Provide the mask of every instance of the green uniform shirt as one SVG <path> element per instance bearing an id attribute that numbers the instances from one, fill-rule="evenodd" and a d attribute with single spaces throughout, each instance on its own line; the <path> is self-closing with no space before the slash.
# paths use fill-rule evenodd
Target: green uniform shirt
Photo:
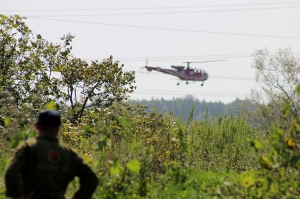
<path id="1" fill-rule="evenodd" d="M 32 199 L 65 199 L 64 195 L 69 182 L 76 176 L 78 176 L 80 180 L 80 187 L 74 196 L 80 199 L 90 199 L 97 186 L 98 182 L 97 177 L 90 167 L 86 164 L 83 161 L 70 147 L 60 142 L 57 138 L 50 136 L 41 136 L 27 140 L 16 152 L 10 164 L 7 169 L 5 176 L 6 190 L 6 196 L 11 197 L 20 197 L 28 195 L 33 191 L 34 193 Z"/>

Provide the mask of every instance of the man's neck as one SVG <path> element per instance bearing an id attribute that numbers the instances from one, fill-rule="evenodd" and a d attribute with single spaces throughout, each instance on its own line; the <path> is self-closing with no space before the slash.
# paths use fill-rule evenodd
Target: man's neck
<path id="1" fill-rule="evenodd" d="M 55 133 L 49 132 L 39 131 L 38 134 L 38 136 L 42 136 L 53 137 L 57 137 L 57 134 Z"/>

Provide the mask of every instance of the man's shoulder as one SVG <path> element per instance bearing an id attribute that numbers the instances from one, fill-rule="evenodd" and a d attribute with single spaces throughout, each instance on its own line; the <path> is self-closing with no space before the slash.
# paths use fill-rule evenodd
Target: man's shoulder
<path id="1" fill-rule="evenodd" d="M 70 146 L 59 139 L 53 140 L 46 139 L 39 137 L 34 137 L 26 140 L 19 145 L 19 148 L 28 147 L 32 148 L 33 147 L 46 147 L 47 143 L 49 144 L 53 144 L 56 143 L 61 148 L 62 148 L 66 150 L 75 151 Z"/>
<path id="2" fill-rule="evenodd" d="M 34 138 L 30 138 L 20 143 L 18 148 L 31 147 L 37 144 L 37 140 L 34 136 Z"/>
<path id="3" fill-rule="evenodd" d="M 64 142 L 60 139 L 59 140 L 58 145 L 66 150 L 71 150 L 69 151 L 75 152 L 72 147 L 68 144 Z"/>

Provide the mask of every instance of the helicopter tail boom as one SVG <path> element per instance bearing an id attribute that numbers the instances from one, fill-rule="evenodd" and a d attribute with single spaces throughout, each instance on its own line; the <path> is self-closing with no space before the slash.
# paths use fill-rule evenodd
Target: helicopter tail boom
<path id="1" fill-rule="evenodd" d="M 150 67 L 146 66 L 147 71 L 152 71 L 152 67 Z"/>

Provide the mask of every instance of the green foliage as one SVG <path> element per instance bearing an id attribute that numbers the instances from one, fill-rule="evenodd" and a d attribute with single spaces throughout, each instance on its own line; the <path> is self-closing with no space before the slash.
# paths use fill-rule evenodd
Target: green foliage
<path id="1" fill-rule="evenodd" d="M 80 124 L 74 124 L 66 120 L 63 124 L 60 135 L 63 140 L 77 149 L 83 155 L 85 160 L 92 164 L 99 176 L 101 182 L 94 197 L 111 198 L 135 198 L 152 197 L 159 198 L 172 197 L 175 193 L 179 197 L 186 198 L 195 197 L 199 192 L 202 197 L 220 197 L 229 194 L 227 188 L 223 188 L 222 176 L 238 175 L 239 172 L 255 168 L 255 162 L 250 152 L 250 143 L 247 142 L 247 138 L 256 138 L 254 133 L 243 119 L 219 116 L 210 121 L 196 121 L 191 119 L 188 125 L 184 124 L 169 114 L 162 115 L 158 112 L 146 114 L 144 106 L 135 106 L 121 103 L 115 104 L 104 110 L 100 109 L 88 109 Z M 226 183 L 233 184 L 232 188 L 242 195 L 246 193 L 238 191 L 242 186 L 240 181 L 236 180 L 232 181 Z M 218 185 L 222 190 L 222 194 L 215 194 L 216 188 L 211 191 L 205 190 Z M 79 183 L 75 181 L 70 187 L 68 192 L 72 193 Z M 211 175 L 219 175 L 217 179 L 205 180 Z M 189 118 L 193 118 L 193 109 L 191 109 Z M 226 171 L 233 173 L 226 175 Z M 196 185 L 191 186 L 195 181 Z"/>
<path id="2" fill-rule="evenodd" d="M 104 108 L 128 98 L 128 93 L 133 92 L 136 87 L 132 85 L 135 81 L 134 72 L 122 72 L 123 65 L 119 66 L 118 61 L 113 61 L 112 57 L 103 60 L 103 62 L 93 61 L 89 64 L 86 62 L 74 57 L 71 53 L 72 48 L 71 43 L 74 38 L 71 34 L 66 35 L 61 38 L 62 44 L 54 44 L 46 40 L 40 35 L 34 36 L 32 32 L 26 25 L 23 18 L 17 15 L 9 17 L 1 15 L 0 20 L 0 95 L 11 95 L 12 99 L 10 105 L 13 104 L 20 108 L 23 106 L 29 107 L 28 112 L 31 108 L 30 118 L 35 118 L 38 110 L 43 109 L 48 102 L 53 101 L 57 110 L 67 110 L 70 103 L 70 110 L 67 118 L 73 123 L 79 122 L 86 109 L 93 107 Z M 0 108 L 7 106 L 3 102 L 0 106 Z"/>
<path id="3" fill-rule="evenodd" d="M 201 121 L 191 120 L 187 126 L 169 114 L 163 115 L 157 112 L 149 114 L 145 112 L 145 106 L 135 106 L 119 103 L 104 110 L 90 109 L 82 119 L 82 123 L 75 125 L 66 120 L 63 125 L 61 135 L 62 139 L 76 148 L 95 169 L 100 179 L 100 183 L 94 196 L 96 198 L 226 198 L 275 198 L 279 195 L 292 196 L 297 196 L 299 183 L 298 176 L 299 153 L 298 148 L 299 141 L 294 138 L 299 132 L 298 119 L 294 122 L 289 130 L 278 129 L 274 128 L 270 133 L 270 137 L 262 137 L 249 127 L 245 119 L 221 116 Z M 76 180 L 68 187 L 68 194 L 73 193 L 80 183 Z M 18 133 L 18 140 L 26 139 L 26 130 Z M 6 164 L 6 157 L 2 157 L 2 166 Z M 190 118 L 192 118 L 193 109 L 190 110 Z M 267 170 L 259 170 L 260 166 Z M 255 150 L 250 150 L 252 145 Z"/>
<path id="4" fill-rule="evenodd" d="M 54 101 L 51 101 L 46 104 L 44 109 L 47 110 L 56 110 L 55 103 Z"/>
<path id="5" fill-rule="evenodd" d="M 105 134 L 106 142 L 95 152 L 87 152 L 98 161 L 94 165 L 100 177 L 100 183 L 94 198 L 212 198 L 276 198 L 280 196 L 297 198 L 299 194 L 299 143 L 300 119 L 295 119 L 288 129 L 282 129 L 275 126 L 271 129 L 268 137 L 264 136 L 249 127 L 244 118 L 219 116 L 214 118 L 210 122 L 210 117 L 203 121 L 196 121 L 191 119 L 188 125 L 184 124 L 169 114 L 162 115 L 157 112 L 149 114 L 144 112 L 146 107 L 140 106 L 135 107 L 127 104 L 116 104 L 108 109 L 105 114 L 92 112 L 87 121 L 94 121 L 89 124 L 98 127 L 98 131 L 90 135 L 89 139 L 95 140 L 102 137 L 96 134 Z M 190 112 L 190 118 L 193 118 L 193 107 Z"/>
<path id="6" fill-rule="evenodd" d="M 133 159 L 126 163 L 126 167 L 130 170 L 134 172 L 140 173 L 139 172 L 141 168 L 141 164 L 140 161 Z"/>
<path id="7" fill-rule="evenodd" d="M 264 197 L 269 198 L 273 198 L 279 195 L 286 198 L 296 198 L 299 194 L 300 176 L 299 178 L 300 164 L 300 152 L 299 147 L 300 135 L 300 119 L 298 116 L 294 116 L 290 109 L 290 104 L 288 101 L 282 108 L 282 113 L 281 120 L 283 121 L 281 126 L 276 126 L 270 130 L 270 146 L 268 150 L 264 150 L 263 145 L 257 144 L 254 140 L 254 145 L 257 150 L 256 151 L 258 162 L 261 167 L 266 170 L 261 173 L 261 181 L 268 182 L 268 186 L 271 192 L 265 193 Z M 290 121 L 287 126 L 286 120 Z"/>
<path id="8" fill-rule="evenodd" d="M 71 59 L 65 66 L 60 68 L 59 71 L 62 76 L 62 85 L 66 86 L 67 90 L 66 99 L 70 102 L 71 110 L 70 119 L 72 123 L 79 122 L 84 113 L 84 110 L 94 107 L 99 107 L 103 108 L 111 106 L 113 103 L 128 99 L 128 93 L 132 93 L 136 87 L 132 85 L 135 81 L 134 72 L 122 72 L 123 65 L 119 66 L 118 61 L 114 62 L 112 56 L 108 59 L 104 59 L 102 63 L 93 60 L 91 64 L 76 58 Z"/>
<path id="9" fill-rule="evenodd" d="M 206 106 L 202 120 L 195 120 L 196 106 L 189 102 L 190 110 L 186 122 L 170 113 L 162 113 L 158 111 L 146 112 L 147 106 L 133 105 L 122 102 L 134 88 L 134 73 L 122 73 L 122 68 L 110 58 L 101 63 L 93 62 L 89 64 L 70 55 L 72 36 L 68 35 L 62 38 L 64 44 L 54 45 L 46 41 L 39 35 L 33 37 L 31 32 L 19 16 L 7 17 L 0 15 L 1 34 L 0 55 L 0 79 L 0 124 L 1 132 L 0 175 L 4 176 L 4 169 L 15 147 L 27 138 L 35 136 L 36 132 L 31 124 L 35 122 L 36 114 L 44 108 L 62 110 L 63 117 L 60 138 L 82 154 L 84 160 L 94 168 L 101 181 L 93 198 L 239 198 L 298 198 L 300 194 L 300 180 L 299 176 L 300 162 L 299 146 L 300 142 L 300 119 L 293 111 L 294 104 L 290 101 L 279 103 L 281 116 L 274 125 L 268 124 L 268 133 L 263 133 L 251 127 L 245 118 L 239 117 L 209 114 L 209 106 Z M 76 178 L 68 187 L 67 195 L 73 194 L 80 184 Z M 5 190 L 3 178 L 0 179 L 0 191 L 2 196 Z M 264 112 L 270 107 L 262 105 L 261 112 L 270 116 L 272 111 Z M 70 100 L 71 108 L 62 104 L 66 100 Z M 63 78 L 50 77 L 54 73 L 61 74 Z M 83 94 L 81 100 L 77 94 L 78 87 Z M 66 94 L 58 87 L 64 85 L 67 89 Z M 300 93 L 297 85 L 295 93 Z"/>
<path id="10" fill-rule="evenodd" d="M 191 197 L 189 191 L 197 193 L 196 189 L 205 190 L 196 186 L 188 188 L 193 181 L 194 176 L 198 176 L 201 167 L 201 173 L 209 173 L 213 171 L 225 175 L 226 170 L 236 174 L 244 171 L 257 168 L 254 153 L 250 153 L 251 147 L 247 139 L 259 139 L 243 119 L 220 116 L 216 117 L 211 121 L 193 121 L 193 107 L 190 112 L 190 121 L 188 125 L 182 123 L 170 114 L 162 115 L 158 112 L 146 113 L 144 106 L 133 106 L 121 103 L 113 105 L 105 110 L 92 109 L 82 120 L 85 125 L 78 125 L 74 128 L 79 134 L 72 136 L 76 131 L 62 131 L 63 139 L 94 159 L 93 164 L 101 180 L 96 196 L 107 198 L 140 198 L 148 196 L 157 198 L 172 197 L 172 192 L 176 189 L 175 193 L 180 195 L 186 192 L 185 198 Z M 240 190 L 242 185 L 240 181 L 229 182 L 238 185 Z M 214 196 L 211 192 L 202 195 L 203 197 Z M 74 142 L 71 141 L 70 136 L 78 139 Z M 162 194 L 157 196 L 154 194 Z"/>
<path id="11" fill-rule="evenodd" d="M 282 107 L 285 107 L 285 113 L 288 118 L 286 118 L 287 123 L 291 122 L 293 117 L 299 115 L 299 98 L 297 93 L 299 93 L 299 89 L 300 67 L 299 69 L 300 59 L 293 54 L 290 48 L 279 49 L 275 55 L 270 54 L 267 49 L 258 50 L 253 54 L 254 58 L 252 66 L 256 72 L 256 81 L 261 89 L 260 90 L 254 89 L 245 102 L 242 110 L 243 116 L 259 129 L 266 132 L 271 128 L 274 123 L 282 124 L 281 118 L 282 114 Z M 291 113 L 290 115 L 287 111 Z"/>
<path id="12" fill-rule="evenodd" d="M 69 53 L 67 53 L 70 49 L 68 43 L 70 38 L 66 37 L 62 40 L 63 44 L 54 44 L 43 39 L 41 35 L 33 36 L 32 32 L 23 21 L 24 18 L 17 16 L 6 17 L 2 15 L 0 19 L 0 78 L 0 91 L 5 94 L 10 93 L 14 99 L 14 103 L 19 107 L 24 105 L 33 106 L 34 109 L 41 109 L 41 107 L 51 99 L 61 102 L 60 98 L 64 96 L 60 89 L 60 80 L 54 76 L 53 71 L 55 68 L 63 64 Z M 31 103 L 37 99 L 39 99 L 38 103 Z"/>
<path id="13" fill-rule="evenodd" d="M 244 101 L 237 99 L 230 103 L 226 104 L 219 102 L 212 102 L 200 101 L 192 95 L 188 95 L 181 98 L 174 98 L 169 100 L 165 100 L 164 98 L 159 99 L 143 100 L 128 100 L 128 103 L 133 104 L 139 104 L 147 106 L 147 112 L 151 112 L 157 108 L 161 113 L 166 112 L 172 112 L 175 117 L 184 119 L 184 121 L 188 121 L 189 111 L 192 105 L 194 105 L 194 112 L 193 119 L 200 120 L 205 119 L 206 110 L 206 106 L 208 107 L 208 111 L 210 116 L 223 115 L 228 116 L 230 115 L 239 116 L 239 106 Z"/>

